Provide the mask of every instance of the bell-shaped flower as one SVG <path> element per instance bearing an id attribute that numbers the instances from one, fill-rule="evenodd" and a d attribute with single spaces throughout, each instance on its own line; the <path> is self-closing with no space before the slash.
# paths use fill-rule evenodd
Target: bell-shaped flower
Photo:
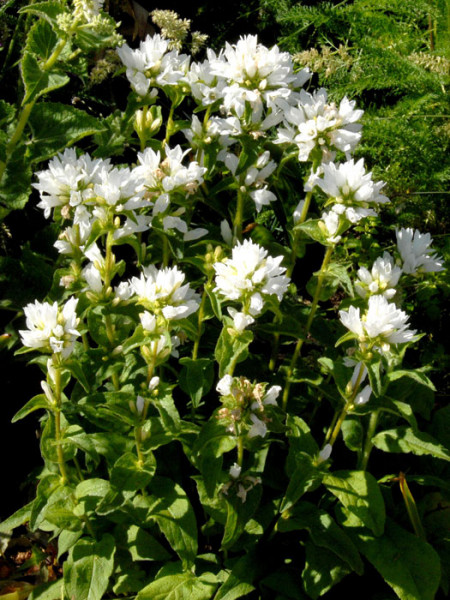
<path id="1" fill-rule="evenodd" d="M 411 228 L 396 230 L 397 240 L 397 246 L 403 262 L 402 268 L 405 273 L 412 274 L 427 272 L 438 272 L 443 270 L 443 259 L 439 256 L 430 248 L 432 239 L 429 233 L 423 234 L 418 231 Z"/>
<path id="2" fill-rule="evenodd" d="M 367 297 L 368 295 L 381 294 L 388 300 L 394 297 L 396 291 L 395 286 L 396 286 L 402 273 L 402 269 L 394 264 L 394 258 L 388 252 L 384 252 L 383 257 L 378 257 L 373 264 L 371 271 L 364 267 L 360 268 L 357 273 L 359 281 L 355 285 L 356 292 L 363 298 Z"/>

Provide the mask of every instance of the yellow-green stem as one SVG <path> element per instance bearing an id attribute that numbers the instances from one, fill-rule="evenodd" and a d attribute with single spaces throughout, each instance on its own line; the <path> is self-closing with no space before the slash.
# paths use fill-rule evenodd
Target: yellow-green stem
<path id="1" fill-rule="evenodd" d="M 237 201 L 236 212 L 234 222 L 234 241 L 242 241 L 242 226 L 243 220 L 244 200 L 244 196 L 243 192 L 239 188 L 237 195 Z"/>
<path id="2" fill-rule="evenodd" d="M 33 107 L 37 98 L 28 103 L 24 104 L 15 130 L 5 150 L 5 161 L 0 163 L 0 181 L 2 178 L 9 158 L 13 152 L 15 147 L 22 136 L 23 131 L 27 123 Z M 64 48 L 67 43 L 68 39 L 61 39 L 56 46 L 53 52 L 46 62 L 41 65 L 41 70 L 48 71 L 55 64 Z"/>
<path id="3" fill-rule="evenodd" d="M 196 360 L 198 356 L 198 352 L 201 335 L 201 331 L 204 314 L 204 310 L 207 296 L 206 289 L 204 289 L 202 296 L 201 302 L 198 313 L 197 326 L 197 335 L 194 344 L 192 355 L 192 360 Z M 210 284 L 208 282 L 206 285 Z"/>
<path id="4" fill-rule="evenodd" d="M 62 445 L 61 426 L 61 406 L 62 402 L 61 377 L 61 373 L 60 368 L 56 367 L 54 371 L 54 394 L 56 406 L 54 411 L 55 425 L 55 438 L 57 453 L 58 464 L 62 481 L 65 484 L 68 480 Z"/>
<path id="5" fill-rule="evenodd" d="M 360 466 L 362 470 L 366 470 L 368 463 L 371 451 L 373 447 L 372 439 L 375 433 L 378 421 L 379 415 L 379 410 L 374 410 L 371 414 L 367 431 L 366 433 L 366 437 L 361 459 L 361 464 Z"/>
<path id="6" fill-rule="evenodd" d="M 344 421 L 349 411 L 353 409 L 354 403 L 364 372 L 365 364 L 361 364 L 357 378 L 353 387 L 351 395 L 345 404 L 338 418 L 328 442 L 332 446 L 333 446 L 340 432 L 342 424 Z"/>
<path id="7" fill-rule="evenodd" d="M 172 134 L 173 124 L 173 118 L 175 107 L 173 103 L 172 104 L 169 113 L 167 121 L 165 138 L 162 145 L 164 149 L 166 143 L 167 145 L 169 141 Z"/>
<path id="8" fill-rule="evenodd" d="M 302 346 L 310 331 L 311 326 L 317 310 L 321 290 L 325 276 L 334 248 L 334 246 L 329 246 L 326 251 L 318 277 L 317 284 L 312 303 L 311 308 L 305 329 L 304 337 L 298 340 L 294 352 L 288 371 L 285 386 L 283 393 L 282 402 L 283 409 L 286 410 L 290 390 L 291 378 L 300 355 Z"/>
<path id="9" fill-rule="evenodd" d="M 241 468 L 243 463 L 244 448 L 243 439 L 241 435 L 239 435 L 237 442 L 237 463 Z"/>

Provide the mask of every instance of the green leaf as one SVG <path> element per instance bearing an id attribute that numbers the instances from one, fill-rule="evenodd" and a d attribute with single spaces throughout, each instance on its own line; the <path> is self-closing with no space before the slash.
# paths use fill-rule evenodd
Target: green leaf
<path id="1" fill-rule="evenodd" d="M 219 365 L 219 377 L 223 377 L 228 372 L 237 364 L 247 358 L 248 354 L 248 347 L 253 339 L 253 333 L 250 331 L 244 331 L 238 334 L 230 334 L 228 327 L 224 326 L 217 342 L 215 350 L 215 357 Z"/>
<path id="2" fill-rule="evenodd" d="M 299 500 L 302 495 L 315 486 L 321 479 L 323 475 L 314 463 L 312 458 L 307 454 L 298 452 L 296 455 L 296 467 L 290 476 L 288 487 L 281 504 L 280 511 L 283 512 L 289 510 Z"/>
<path id="3" fill-rule="evenodd" d="M 29 122 L 33 135 L 29 153 L 30 161 L 41 161 L 46 160 L 65 148 L 74 144 L 83 138 L 98 132 L 102 128 L 99 120 L 72 106 L 59 103 L 43 102 L 35 106 L 30 116 Z"/>
<path id="4" fill-rule="evenodd" d="M 364 432 L 363 428 L 359 419 L 350 417 L 346 418 L 342 424 L 341 428 L 345 445 L 351 450 L 356 452 L 361 449 L 364 436 Z"/>
<path id="5" fill-rule="evenodd" d="M 305 567 L 302 573 L 305 591 L 314 600 L 324 594 L 351 572 L 349 566 L 334 553 L 326 548 L 316 546 L 313 542 L 307 541 L 305 545 Z"/>
<path id="6" fill-rule="evenodd" d="M 254 550 L 248 552 L 234 564 L 232 569 L 227 578 L 218 591 L 213 600 L 235 600 L 248 594 L 255 589 L 253 583 L 257 576 L 260 568 L 258 558 Z"/>
<path id="7" fill-rule="evenodd" d="M 146 455 L 143 464 L 138 460 L 137 456 L 130 452 L 120 457 L 116 462 L 111 472 L 111 485 L 121 491 L 134 491 L 146 488 L 148 484 L 151 480 L 156 470 L 156 461 L 152 453 Z"/>
<path id="8" fill-rule="evenodd" d="M 306 502 L 301 502 L 291 511 L 287 514 L 287 518 L 280 519 L 278 526 L 279 531 L 289 531 L 305 529 L 309 531 L 311 538 L 315 545 L 325 548 L 334 553 L 354 571 L 361 575 L 363 571 L 363 564 L 357 549 L 351 539 L 344 530 L 340 528 L 334 520 L 326 511 L 316 508 L 313 504 Z"/>
<path id="9" fill-rule="evenodd" d="M 26 149 L 24 145 L 18 144 L 7 162 L 6 169 L 0 183 L 0 210 L 3 206 L 6 210 L 2 212 L 6 214 L 12 210 L 18 210 L 23 208 L 26 204 L 29 198 L 31 191 L 31 179 L 32 173 L 31 166 L 26 157 Z"/>
<path id="10" fill-rule="evenodd" d="M 226 499 L 227 507 L 227 518 L 223 537 L 221 547 L 225 549 L 231 548 L 239 538 L 243 532 L 246 525 L 255 512 L 259 504 L 262 493 L 262 489 L 261 485 L 255 485 L 247 494 L 245 502 L 234 493 L 233 496 L 230 490 Z"/>
<path id="11" fill-rule="evenodd" d="M 382 535 L 386 516 L 383 498 L 377 482 L 373 476 L 366 472 L 362 471 L 339 471 L 332 474 L 325 475 L 323 482 L 329 491 L 336 496 L 349 512 L 368 528 L 372 530 L 375 535 Z"/>
<path id="12" fill-rule="evenodd" d="M 384 431 L 375 435 L 372 442 L 377 448 L 386 452 L 399 453 L 412 453 L 418 455 L 428 455 L 448 461 L 450 461 L 450 451 L 439 443 L 430 435 L 426 433 L 414 430 L 406 426 L 396 428 Z"/>
<path id="13" fill-rule="evenodd" d="M 80 538 L 83 534 L 82 530 L 76 531 L 62 530 L 58 537 L 58 559 L 64 554 L 70 550 Z"/>
<path id="14" fill-rule="evenodd" d="M 378 571 L 395 592 L 401 600 L 433 600 L 439 584 L 440 576 L 440 558 L 431 545 L 405 530 L 391 520 L 387 518 L 384 536 L 374 537 L 363 529 L 354 536 L 356 544 L 360 551 Z"/>
<path id="15" fill-rule="evenodd" d="M 26 403 L 14 416 L 11 420 L 12 424 L 22 419 L 32 412 L 36 410 L 43 409 L 49 409 L 50 407 L 49 402 L 45 394 L 39 394 Z"/>
<path id="16" fill-rule="evenodd" d="M 195 360 L 186 357 L 179 360 L 183 367 L 179 375 L 178 382 L 182 390 L 190 396 L 194 408 L 198 407 L 201 400 L 211 388 L 214 379 L 213 360 L 204 358 Z"/>
<path id="17" fill-rule="evenodd" d="M 19 526 L 23 525 L 30 520 L 33 502 L 30 503 L 21 508 L 12 515 L 2 522 L 0 524 L 0 534 L 9 533 L 14 529 Z"/>
<path id="18" fill-rule="evenodd" d="M 152 496 L 148 496 L 146 500 L 150 508 L 150 517 L 156 521 L 171 546 L 187 566 L 193 565 L 197 552 L 197 524 L 194 512 L 186 493 L 179 485 L 167 478 L 161 477 L 154 477 L 154 488 L 155 492 Z"/>
<path id="19" fill-rule="evenodd" d="M 40 585 L 34 589 L 28 598 L 28 600 L 60 600 L 62 596 L 62 589 L 63 583 L 62 578 L 58 580 Z"/>
<path id="20" fill-rule="evenodd" d="M 413 370 L 400 369 L 389 373 L 388 372 L 387 377 L 388 381 L 395 381 L 404 377 L 412 379 L 418 383 L 427 387 L 434 391 L 437 391 L 432 381 L 426 376 L 424 372 L 418 369 Z"/>
<path id="21" fill-rule="evenodd" d="M 151 583 L 138 593 L 136 600 L 211 600 L 217 586 L 217 580 L 214 574 L 206 572 L 199 576 L 194 575 L 191 571 L 185 571 L 180 563 L 173 565 L 169 565 L 161 570 L 158 577 Z M 164 574 L 170 570 L 170 574 Z"/>
<path id="22" fill-rule="evenodd" d="M 23 105 L 36 100 L 39 97 L 49 92 L 59 88 L 65 85 L 69 82 L 69 77 L 54 71 L 43 71 L 35 56 L 29 52 L 25 52 L 21 64 L 21 72 L 23 81 L 25 88 L 25 96 L 23 100 Z"/>
<path id="23" fill-rule="evenodd" d="M 109 580 L 113 572 L 115 547 L 114 538 L 109 534 L 105 534 L 99 542 L 87 538 L 81 539 L 71 550 L 64 566 L 64 583 L 68 597 L 78 600 L 102 600 L 109 584 Z"/>
<path id="24" fill-rule="evenodd" d="M 327 240 L 327 236 L 319 225 L 321 221 L 318 219 L 310 219 L 302 223 L 295 225 L 293 230 L 302 232 L 315 241 L 316 241 L 323 245 L 329 245 Z"/>
<path id="25" fill-rule="evenodd" d="M 149 533 L 140 527 L 134 525 L 128 526 L 126 524 L 125 529 L 126 547 L 129 551 L 134 562 L 135 561 L 165 561 L 169 560 L 171 556 L 163 546 Z"/>
<path id="26" fill-rule="evenodd" d="M 32 26 L 28 34 L 25 50 L 26 52 L 30 52 L 44 61 L 50 57 L 55 47 L 58 42 L 58 38 L 54 31 L 48 22 L 43 20 L 39 20 Z"/>
<path id="27" fill-rule="evenodd" d="M 54 491 L 61 486 L 61 480 L 60 476 L 53 473 L 51 473 L 42 478 L 38 485 L 36 497 L 32 504 L 30 519 L 30 526 L 31 530 L 36 530 L 44 519 L 44 510 L 47 504 L 49 498 Z"/>
<path id="28" fill-rule="evenodd" d="M 63 13 L 67 12 L 64 5 L 60 2 L 54 1 L 46 1 L 42 2 L 37 2 L 21 8 L 19 12 L 27 12 L 38 16 L 48 21 L 52 25 L 56 26 L 56 20 L 59 15 Z"/>

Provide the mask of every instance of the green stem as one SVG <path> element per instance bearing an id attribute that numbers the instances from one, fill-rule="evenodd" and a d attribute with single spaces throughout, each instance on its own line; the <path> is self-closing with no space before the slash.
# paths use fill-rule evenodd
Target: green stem
<path id="1" fill-rule="evenodd" d="M 237 200 L 236 212 L 234 222 L 234 241 L 242 241 L 242 225 L 243 221 L 244 199 L 244 195 L 240 188 L 238 189 Z"/>
<path id="2" fill-rule="evenodd" d="M 363 375 L 365 366 L 362 363 L 357 377 L 357 378 L 353 387 L 351 395 L 344 406 L 339 416 L 335 425 L 332 433 L 328 442 L 332 446 L 333 446 L 341 429 L 342 424 L 344 421 L 349 411 L 353 409 L 354 405 L 354 401 L 356 397 Z"/>
<path id="3" fill-rule="evenodd" d="M 4 173 L 9 159 L 13 152 L 15 147 L 22 136 L 24 128 L 27 123 L 33 107 L 37 99 L 37 98 L 25 104 L 22 109 L 16 128 L 5 150 L 5 161 L 0 163 L 0 181 L 2 178 Z M 68 40 L 68 39 L 61 39 L 56 46 L 53 52 L 46 62 L 41 65 L 41 70 L 45 72 L 51 69 L 58 59 Z M 74 28 L 74 25 L 71 30 L 71 32 Z"/>
<path id="4" fill-rule="evenodd" d="M 61 429 L 61 407 L 62 401 L 61 394 L 62 396 L 61 383 L 61 371 L 59 367 L 55 367 L 54 373 L 54 393 L 56 406 L 54 411 L 55 425 L 55 438 L 57 453 L 58 464 L 63 485 L 68 479 L 66 468 L 61 441 L 62 440 Z"/>
<path id="5" fill-rule="evenodd" d="M 194 344 L 192 355 L 192 360 L 196 360 L 198 356 L 198 352 L 201 336 L 201 332 L 202 324 L 204 316 L 204 310 L 207 296 L 206 289 L 204 289 L 202 296 L 201 302 L 198 313 L 197 326 L 197 335 Z M 209 285 L 209 282 L 205 285 Z"/>
<path id="6" fill-rule="evenodd" d="M 374 436 L 378 422 L 379 415 L 380 411 L 375 409 L 371 414 L 368 427 L 364 446 L 361 459 L 360 467 L 362 470 L 366 470 L 368 463 L 371 451 L 373 447 L 372 439 Z"/>
<path id="7" fill-rule="evenodd" d="M 243 461 L 244 449 L 244 445 L 242 436 L 239 435 L 237 443 L 237 464 L 241 467 L 242 467 Z"/>
<path id="8" fill-rule="evenodd" d="M 283 409 L 286 410 L 290 389 L 291 381 L 290 381 L 300 354 L 304 342 L 307 338 L 314 318 L 317 310 L 320 294 L 325 276 L 334 248 L 334 246 L 327 247 L 319 274 L 316 288 L 311 306 L 311 308 L 305 329 L 304 337 L 298 340 L 294 352 L 287 374 L 286 383 L 283 393 L 282 402 Z"/>
<path id="9" fill-rule="evenodd" d="M 162 246 L 163 253 L 162 260 L 162 264 L 163 268 L 168 267 L 169 261 L 170 251 L 168 239 L 166 235 L 162 235 L 163 247 Z"/>
<path id="10" fill-rule="evenodd" d="M 293 239 L 291 252 L 290 263 L 285 274 L 290 278 L 295 267 L 297 255 L 297 249 L 299 241 L 299 233 L 294 230 L 293 235 Z M 308 214 L 312 198 L 312 191 L 308 191 L 305 197 L 305 202 L 299 219 L 295 225 L 300 225 L 305 221 Z"/>
<path id="11" fill-rule="evenodd" d="M 173 102 L 172 104 L 169 113 L 167 121 L 166 130 L 166 135 L 163 142 L 162 147 L 164 148 L 166 144 L 168 144 L 169 141 L 172 134 L 173 124 L 173 118 L 175 107 Z"/>

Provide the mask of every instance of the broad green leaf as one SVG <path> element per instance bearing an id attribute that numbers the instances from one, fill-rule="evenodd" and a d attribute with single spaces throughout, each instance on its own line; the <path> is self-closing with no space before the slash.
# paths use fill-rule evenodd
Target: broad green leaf
<path id="1" fill-rule="evenodd" d="M 82 530 L 76 531 L 62 530 L 58 537 L 58 559 L 64 554 L 70 550 L 80 538 L 83 534 Z"/>
<path id="2" fill-rule="evenodd" d="M 342 424 L 341 428 L 345 445 L 351 450 L 356 452 L 361 449 L 364 436 L 364 432 L 363 428 L 359 419 L 350 417 L 346 418 Z"/>
<path id="3" fill-rule="evenodd" d="M 26 147 L 22 144 L 18 144 L 8 160 L 6 169 L 0 182 L 0 209 L 4 208 L 3 214 L 5 215 L 12 210 L 18 210 L 23 208 L 26 204 L 29 198 L 31 191 L 31 177 L 32 173 L 30 164 L 26 157 Z"/>
<path id="4" fill-rule="evenodd" d="M 58 41 L 58 37 L 48 22 L 43 20 L 37 20 L 31 28 L 28 34 L 25 50 L 27 52 L 31 52 L 44 61 L 50 57 Z"/>
<path id="5" fill-rule="evenodd" d="M 412 379 L 418 383 L 427 387 L 434 391 L 437 391 L 432 381 L 426 376 L 424 372 L 418 369 L 414 370 L 399 369 L 394 371 L 387 374 L 388 381 L 395 381 L 404 377 Z"/>
<path id="6" fill-rule="evenodd" d="M 211 388 L 214 379 L 213 360 L 204 358 L 195 360 L 186 357 L 179 360 L 183 367 L 180 372 L 178 382 L 183 391 L 190 396 L 194 408 L 198 407 L 201 400 Z"/>
<path id="7" fill-rule="evenodd" d="M 307 235 L 307 236 L 323 245 L 328 245 L 327 239 L 327 235 L 318 223 L 322 222 L 318 219 L 310 219 L 302 223 L 294 226 L 294 231 L 300 231 Z"/>
<path id="8" fill-rule="evenodd" d="M 98 542 L 92 539 L 82 538 L 71 550 L 64 566 L 64 583 L 68 597 L 78 600 L 102 600 L 109 584 L 109 580 L 113 572 L 115 547 L 114 538 L 109 534 L 105 534 Z"/>
<path id="9" fill-rule="evenodd" d="M 259 504 L 262 493 L 262 489 L 261 485 L 256 485 L 247 493 L 245 503 L 234 491 L 234 496 L 230 490 L 226 499 L 227 507 L 227 517 L 221 547 L 225 549 L 231 548 L 239 538 L 243 532 L 246 525 L 255 512 Z"/>
<path id="10" fill-rule="evenodd" d="M 146 499 L 150 509 L 150 518 L 155 520 L 171 546 L 187 566 L 193 565 L 197 552 L 197 524 L 194 512 L 186 493 L 179 485 L 167 478 L 161 477 L 154 477 L 154 493 Z"/>
<path id="11" fill-rule="evenodd" d="M 305 545 L 306 554 L 305 561 L 305 567 L 302 573 L 305 591 L 314 600 L 320 596 L 322 596 L 347 575 L 351 572 L 351 568 L 333 552 L 326 548 L 316 546 L 313 542 L 307 541 Z"/>
<path id="12" fill-rule="evenodd" d="M 69 487 L 65 485 L 60 485 L 50 495 L 46 504 L 42 509 L 41 516 L 46 521 L 61 529 L 66 529 L 72 531 L 80 531 L 83 527 L 83 523 L 75 513 L 75 501 L 73 495 L 73 490 Z"/>
<path id="13" fill-rule="evenodd" d="M 104 479 L 96 478 L 88 479 L 81 482 L 76 486 L 74 494 L 78 502 L 76 513 L 82 515 L 90 513 L 94 513 L 96 508 L 101 500 L 106 496 L 110 489 L 110 483 Z"/>
<path id="14" fill-rule="evenodd" d="M 34 589 L 28 598 L 28 600 L 60 600 L 62 596 L 63 580 L 59 578 L 59 580 L 43 584 Z"/>
<path id="15" fill-rule="evenodd" d="M 354 571 L 360 574 L 363 572 L 363 564 L 355 545 L 345 531 L 339 527 L 332 517 L 324 510 L 316 508 L 313 504 L 306 502 L 300 502 L 287 514 L 287 518 L 281 518 L 278 524 L 278 531 L 289 531 L 305 529 L 309 531 L 311 538 L 315 545 L 325 548 L 334 553 Z"/>
<path id="16" fill-rule="evenodd" d="M 213 600 L 235 600 L 248 594 L 255 589 L 253 583 L 259 574 L 261 567 L 256 553 L 253 549 L 246 554 L 235 563 L 224 583 L 222 584 Z"/>
<path id="17" fill-rule="evenodd" d="M 60 476 L 53 473 L 51 473 L 42 478 L 38 485 L 36 497 L 32 504 L 30 519 L 30 526 L 31 530 L 36 530 L 44 519 L 44 515 L 43 513 L 49 498 L 54 491 L 61 486 L 61 480 Z"/>
<path id="18" fill-rule="evenodd" d="M 380 535 L 383 533 L 385 518 L 386 518 L 384 502 L 377 482 L 373 476 L 366 472 L 362 471 L 339 471 L 332 474 L 325 475 L 323 479 L 323 483 L 331 493 L 335 495 L 346 508 L 351 513 L 363 524 L 367 527 L 372 530 L 375 535 Z"/>
<path id="19" fill-rule="evenodd" d="M 167 569 L 163 570 L 155 580 L 138 593 L 136 600 L 212 600 L 217 585 L 217 580 L 214 574 L 206 572 L 199 576 L 194 575 L 191 571 L 184 570 L 181 564 L 172 565 Z M 171 574 L 160 576 L 165 571 L 171 571 Z"/>
<path id="20" fill-rule="evenodd" d="M 283 512 L 290 509 L 298 501 L 302 495 L 315 486 L 321 481 L 323 475 L 314 463 L 310 456 L 301 452 L 296 452 L 296 465 L 295 470 L 291 473 L 287 490 L 281 504 L 280 511 Z"/>
<path id="21" fill-rule="evenodd" d="M 23 525 L 30 520 L 32 507 L 35 502 L 30 502 L 30 503 L 21 508 L 14 513 L 9 517 L 0 523 L 0 534 L 10 533 L 17 527 Z"/>
<path id="22" fill-rule="evenodd" d="M 286 421 L 286 425 L 288 429 L 286 433 L 289 441 L 289 451 L 286 463 L 286 471 L 288 476 L 291 477 L 298 467 L 304 464 L 303 454 L 309 455 L 312 458 L 318 456 L 319 448 L 311 432 L 309 427 L 304 420 L 297 416 L 292 415 L 288 415 Z M 298 456 L 301 459 L 297 460 Z"/>
<path id="23" fill-rule="evenodd" d="M 41 67 L 35 56 L 29 52 L 25 52 L 21 64 L 21 69 L 22 77 L 25 88 L 25 96 L 22 104 L 26 104 L 36 100 L 39 97 L 49 92 L 59 88 L 65 85 L 69 82 L 69 77 L 54 71 L 44 71 Z"/>
<path id="24" fill-rule="evenodd" d="M 152 453 L 146 455 L 143 464 L 138 460 L 137 456 L 131 453 L 126 453 L 116 461 L 112 470 L 110 480 L 112 486 L 121 491 L 128 491 L 130 492 L 146 488 L 148 484 L 151 480 L 156 470 L 156 461 Z"/>
<path id="25" fill-rule="evenodd" d="M 36 410 L 43 409 L 49 409 L 50 407 L 49 402 L 45 394 L 39 394 L 26 403 L 14 416 L 10 422 L 14 423 L 18 421 L 25 417 L 32 412 Z"/>
<path id="26" fill-rule="evenodd" d="M 55 26 L 57 17 L 61 14 L 67 11 L 63 3 L 55 1 L 45 1 L 43 2 L 39 2 L 33 3 L 20 9 L 20 12 L 26 12 L 34 14 L 45 19 L 50 23 Z"/>
<path id="27" fill-rule="evenodd" d="M 43 102 L 36 105 L 33 109 L 29 121 L 33 136 L 29 154 L 31 161 L 42 161 L 53 156 L 58 152 L 87 136 L 92 135 L 101 129 L 101 125 L 98 119 L 72 106 L 58 103 Z"/>
<path id="28" fill-rule="evenodd" d="M 355 531 L 354 541 L 360 551 L 378 571 L 395 592 L 401 600 L 433 600 L 439 584 L 440 576 L 440 558 L 431 545 L 405 530 L 391 520 L 387 519 L 384 535 L 380 537 L 373 537 L 367 530 Z"/>
<path id="29" fill-rule="evenodd" d="M 164 547 L 149 533 L 140 527 L 134 525 L 128 526 L 125 527 L 126 547 L 132 556 L 133 561 L 166 561 L 170 559 L 170 555 Z"/>
<path id="30" fill-rule="evenodd" d="M 448 461 L 450 461 L 450 451 L 439 443 L 430 435 L 423 432 L 416 431 L 405 426 L 381 432 L 375 435 L 372 442 L 377 448 L 386 452 L 399 453 L 412 453 L 418 455 L 428 455 Z"/>
<path id="31" fill-rule="evenodd" d="M 231 334 L 225 325 L 216 344 L 215 353 L 215 357 L 219 365 L 219 377 L 222 377 L 233 369 L 235 365 L 247 358 L 248 354 L 248 347 L 253 339 L 253 333 L 250 331 L 244 331 L 238 334 Z"/>
<path id="32" fill-rule="evenodd" d="M 278 600 L 307 600 L 308 598 L 303 589 L 302 581 L 299 577 L 297 564 L 295 567 L 291 565 L 285 565 L 262 579 L 259 583 L 260 588 L 264 591 L 269 590 L 270 594 L 267 598 Z M 266 595 L 261 596 L 266 598 Z"/>

